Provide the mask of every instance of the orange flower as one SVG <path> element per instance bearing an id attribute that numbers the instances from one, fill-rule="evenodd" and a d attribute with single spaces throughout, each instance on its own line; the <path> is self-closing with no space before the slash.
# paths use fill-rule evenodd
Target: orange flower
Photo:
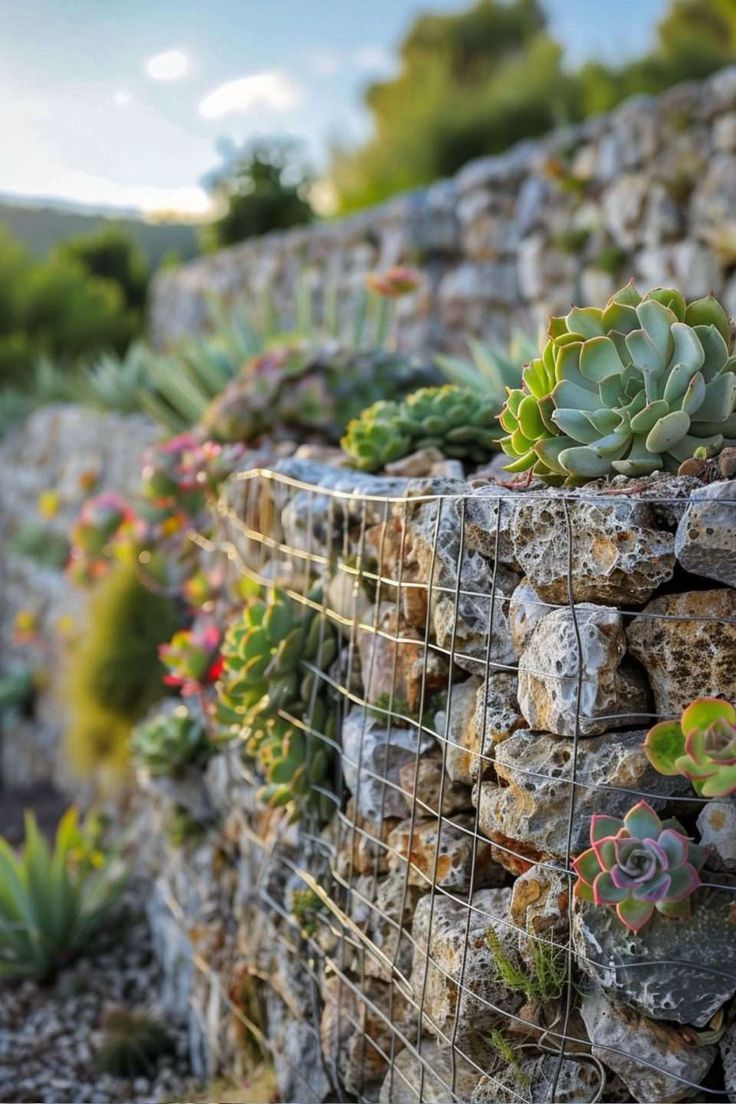
<path id="1" fill-rule="evenodd" d="M 371 273 L 366 276 L 366 285 L 374 292 L 384 297 L 394 299 L 413 292 L 419 285 L 421 278 L 419 271 L 408 266 L 393 265 L 383 273 Z"/>

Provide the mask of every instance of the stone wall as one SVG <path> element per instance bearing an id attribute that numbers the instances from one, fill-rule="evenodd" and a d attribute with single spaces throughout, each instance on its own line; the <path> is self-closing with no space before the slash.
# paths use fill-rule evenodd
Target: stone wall
<path id="1" fill-rule="evenodd" d="M 159 275 L 153 286 L 150 327 L 156 344 L 165 345 L 206 326 L 208 296 L 219 295 L 230 301 L 258 299 L 269 286 L 277 308 L 288 316 L 293 312 L 295 279 L 303 269 L 310 277 L 318 310 L 325 284 L 339 280 L 343 316 L 350 317 L 351 293 L 362 287 L 367 272 L 399 262 L 417 265 L 425 277 L 418 292 L 399 303 L 399 340 L 405 349 L 463 349 L 465 335 L 505 340 L 514 325 L 533 330 L 552 312 L 566 311 L 571 303 L 599 303 L 632 275 L 643 287 L 675 283 L 689 298 L 715 291 L 736 315 L 736 68 L 729 68 L 702 83 L 677 86 L 656 99 L 637 96 L 610 114 L 535 141 L 523 142 L 504 155 L 470 162 L 456 176 L 345 219 L 318 223 L 313 227 L 268 235 Z"/>
<path id="2" fill-rule="evenodd" d="M 141 777 L 148 859 L 157 881 L 148 909 L 170 986 L 171 1011 L 188 1007 L 194 1052 L 203 1075 L 243 1068 L 245 1040 L 261 1033 L 275 1064 L 281 1098 L 311 1104 L 349 1097 L 386 1104 L 567 1100 L 612 1102 L 736 1098 L 736 1030 L 728 1015 L 736 989 L 733 907 L 736 867 L 733 800 L 698 798 L 687 778 L 654 771 L 641 745 L 648 727 L 703 694 L 732 698 L 736 668 L 736 482 L 663 474 L 570 490 L 508 490 L 484 479 L 464 483 L 452 462 L 426 478 L 374 477 L 296 457 L 230 478 L 220 502 L 220 536 L 233 574 L 287 586 L 304 600 L 321 583 L 322 611 L 339 630 L 342 646 L 321 676 L 336 688 L 339 727 L 331 820 L 294 822 L 257 801 L 258 773 L 237 742 L 179 780 Z M 611 908 L 573 899 L 571 860 L 587 847 L 593 814 L 621 817 L 641 799 L 703 844 L 705 863 L 689 916 L 655 915 L 638 934 L 624 928 Z M 198 828 L 175 845 L 165 842 L 173 811 L 185 808 Z M 311 909 L 298 913 L 295 891 L 311 890 Z"/>

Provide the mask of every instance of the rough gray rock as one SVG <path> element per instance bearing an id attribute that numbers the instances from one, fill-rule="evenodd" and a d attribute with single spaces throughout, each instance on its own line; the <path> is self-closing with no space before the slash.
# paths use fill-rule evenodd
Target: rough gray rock
<path id="1" fill-rule="evenodd" d="M 516 694 L 518 681 L 514 674 L 496 671 L 485 681 L 473 676 L 466 682 L 453 686 L 450 702 L 450 718 L 448 726 L 446 710 L 438 713 L 435 719 L 436 731 L 441 739 L 447 739 L 446 769 L 451 779 L 470 785 L 491 766 L 495 745 L 508 737 L 525 722 L 519 711 Z"/>
<path id="2" fill-rule="evenodd" d="M 621 925 L 613 908 L 582 904 L 576 908 L 573 925 L 573 941 L 580 968 L 612 995 L 656 1020 L 667 1020 L 703 1028 L 711 1018 L 736 992 L 736 950 L 732 911 L 733 894 L 723 890 L 701 889 L 692 897 L 692 917 L 680 923 L 657 915 L 635 936 Z"/>
<path id="3" fill-rule="evenodd" d="M 573 771 L 573 745 L 567 739 L 521 730 L 496 748 L 495 768 L 500 784 L 481 781 L 479 819 L 480 829 L 493 840 L 516 848 L 522 854 L 529 853 L 560 858 L 565 857 Z M 654 808 L 662 809 L 671 795 L 692 793 L 688 779 L 660 775 L 649 763 L 642 747 L 645 731 L 607 732 L 580 743 L 575 766 L 575 797 L 571 849 L 573 855 L 589 847 L 589 818 L 596 812 L 622 817 L 643 792 Z"/>
<path id="4" fill-rule="evenodd" d="M 494 483 L 475 488 L 465 499 L 464 508 L 465 540 L 467 549 L 478 552 L 491 562 L 498 562 L 515 570 L 519 570 L 517 557 L 512 538 L 512 522 L 521 498 L 516 492 Z"/>
<path id="5" fill-rule="evenodd" d="M 480 1070 L 461 1055 L 456 1055 L 454 1074 L 450 1047 L 441 1045 L 425 1035 L 422 1041 L 421 1058 L 412 1050 L 405 1049 L 397 1056 L 394 1069 L 387 1074 L 381 1089 L 379 1104 L 447 1104 L 453 1095 L 462 1100 L 469 1100 L 473 1091 L 481 1076 Z"/>
<path id="6" fill-rule="evenodd" d="M 400 780 L 409 812 L 416 803 L 417 815 L 426 816 L 440 811 L 444 817 L 470 809 L 472 805 L 470 787 L 462 782 L 454 780 L 444 768 L 439 750 L 419 759 L 418 767 L 412 762 L 404 764 L 400 771 Z"/>
<path id="7" fill-rule="evenodd" d="M 355 800 L 359 814 L 377 825 L 385 817 L 404 817 L 406 812 L 405 797 L 401 789 L 400 770 L 405 763 L 415 761 L 418 747 L 419 755 L 428 752 L 435 744 L 434 739 L 425 733 L 420 739 L 416 728 L 404 729 L 395 727 L 389 732 L 374 718 L 361 709 L 354 709 L 346 716 L 342 729 L 342 767 L 346 783 Z"/>
<path id="8" fill-rule="evenodd" d="M 513 592 L 509 601 L 508 616 L 513 648 L 517 656 L 521 655 L 538 623 L 553 609 L 552 605 L 542 600 L 528 580 L 524 577 Z"/>
<path id="9" fill-rule="evenodd" d="M 690 503 L 678 526 L 675 541 L 675 553 L 680 564 L 689 572 L 736 587 L 736 481 L 717 481 L 692 492 Z"/>
<path id="10" fill-rule="evenodd" d="M 583 604 L 576 606 L 575 618 L 571 609 L 562 608 L 549 613 L 535 628 L 519 660 L 518 698 L 521 711 L 531 728 L 571 737 L 578 731 L 581 736 L 587 737 L 618 727 L 633 727 L 645 721 L 647 712 L 647 695 L 645 683 L 639 672 L 625 662 L 626 643 L 623 615 L 607 607 Z"/>
<path id="11" fill-rule="evenodd" d="M 596 1067 L 582 1056 L 566 1055 L 558 1072 L 559 1060 L 556 1055 L 532 1053 L 534 1057 L 525 1057 L 523 1051 L 516 1067 L 497 1060 L 495 1073 L 482 1076 L 472 1096 L 470 1104 L 517 1104 L 521 1101 L 535 1104 L 580 1104 L 593 1099 L 600 1086 L 600 1077 Z"/>
<path id="12" fill-rule="evenodd" d="M 581 491 L 576 494 L 552 489 L 541 496 L 522 497 L 515 507 L 511 527 L 516 558 L 528 581 L 542 600 L 558 604 L 569 604 L 568 567 L 569 560 L 568 523 L 572 539 L 571 581 L 574 601 L 614 605 L 644 605 L 660 585 L 672 577 L 675 561 L 672 535 L 657 528 L 651 509 L 638 499 L 611 495 L 589 499 Z"/>
<path id="13" fill-rule="evenodd" d="M 371 704 L 381 704 L 385 710 L 390 704 L 394 713 L 411 716 L 418 715 L 421 705 L 434 692 L 447 686 L 449 665 L 445 657 L 436 651 L 425 647 L 424 640 L 416 630 L 405 624 L 394 605 L 386 602 L 369 610 L 365 622 L 371 628 L 358 628 L 357 635 L 365 700 Z"/>
<path id="14" fill-rule="evenodd" d="M 635 1098 L 641 1101 L 680 1101 L 691 1097 L 693 1084 L 700 1084 L 715 1060 L 716 1046 L 692 1045 L 677 1028 L 664 1023 L 658 1023 L 608 998 L 597 988 L 583 999 L 581 1013 L 593 1046 L 593 1054 L 620 1077 Z"/>
<path id="15" fill-rule="evenodd" d="M 458 1008 L 456 1040 L 458 1046 L 471 1045 L 475 1037 L 483 1038 L 504 1013 L 517 1013 L 522 999 L 506 988 L 499 974 L 496 962 L 485 937 L 489 926 L 494 926 L 504 951 L 513 959 L 517 958 L 516 933 L 509 923 L 510 888 L 482 889 L 473 895 L 467 938 L 468 909 L 466 903 L 443 896 L 423 897 L 417 905 L 412 928 L 415 950 L 411 980 L 412 990 L 418 1002 L 424 993 L 424 1021 L 427 1030 L 440 1040 L 448 1041 L 453 1036 L 456 1012 Z M 431 915 L 431 938 L 427 938 Z"/>
<path id="16" fill-rule="evenodd" d="M 431 587 L 431 611 L 437 646 L 448 651 L 453 650 L 455 663 L 473 673 L 484 673 L 487 660 L 503 665 L 514 662 L 507 617 L 507 599 L 518 582 L 518 575 L 499 564 L 494 569 L 481 553 L 461 545 L 459 506 L 456 499 L 447 499 L 442 502 L 430 501 L 419 507 L 408 523 L 408 534 L 417 564 L 419 581 Z M 488 645 L 489 631 L 491 635 L 490 656 Z"/>
<path id="17" fill-rule="evenodd" d="M 728 1099 L 731 1103 L 736 1101 L 736 1025 L 732 1024 L 727 1030 L 720 1041 L 720 1051 L 724 1069 L 725 1086 Z"/>
<path id="18" fill-rule="evenodd" d="M 504 881 L 504 871 L 492 858 L 490 844 L 475 841 L 474 832 L 474 817 L 465 813 L 450 818 L 416 817 L 413 826 L 411 819 L 403 820 L 389 835 L 389 869 L 404 870 L 409 859 L 409 883 L 429 891 L 433 884 L 458 894 L 467 893 L 472 872 L 474 888 L 497 886 Z"/>
<path id="19" fill-rule="evenodd" d="M 667 595 L 656 598 L 628 625 L 627 634 L 630 652 L 645 667 L 654 696 L 657 713 L 664 718 L 677 717 L 695 698 L 703 696 L 729 696 L 736 681 L 736 591 L 728 588 Z"/>
<path id="20" fill-rule="evenodd" d="M 736 872 L 736 803 L 728 799 L 713 799 L 706 802 L 697 818 L 697 827 L 701 843 L 708 851 L 707 866 L 712 869 Z"/>

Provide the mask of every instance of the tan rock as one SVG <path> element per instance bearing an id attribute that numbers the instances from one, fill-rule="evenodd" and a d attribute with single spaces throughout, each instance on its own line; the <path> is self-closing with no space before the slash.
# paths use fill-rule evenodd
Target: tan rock
<path id="1" fill-rule="evenodd" d="M 494 746 L 506 739 L 517 729 L 525 724 L 518 707 L 516 674 L 496 671 L 484 681 L 474 675 L 464 683 L 453 686 L 450 702 L 450 720 L 448 726 L 446 710 L 437 714 L 435 719 L 436 731 L 441 739 L 447 738 L 447 771 L 452 779 L 470 785 L 492 765 Z"/>
<path id="2" fill-rule="evenodd" d="M 736 683 L 736 591 L 729 588 L 666 595 L 655 599 L 628 625 L 627 634 L 630 652 L 645 668 L 653 691 L 657 713 L 664 718 L 677 717 L 683 708 L 699 696 L 721 696 L 732 700 Z"/>
<path id="3" fill-rule="evenodd" d="M 358 628 L 357 637 L 366 700 L 371 704 L 381 704 L 386 710 L 390 706 L 394 713 L 412 716 L 418 713 L 422 698 L 446 686 L 448 679 L 448 661 L 435 650 L 427 649 L 420 634 L 406 623 L 391 603 L 382 603 L 368 613 L 367 623 L 371 628 Z"/>
<path id="4" fill-rule="evenodd" d="M 415 820 L 413 827 L 410 818 L 401 822 L 389 835 L 389 870 L 405 870 L 406 861 L 409 860 L 409 883 L 427 889 L 433 885 L 465 893 L 470 887 L 471 874 L 474 880 L 473 888 L 497 885 L 504 879 L 503 871 L 492 859 L 490 844 L 475 837 L 473 815 L 460 814 L 450 818 L 423 817 Z"/>

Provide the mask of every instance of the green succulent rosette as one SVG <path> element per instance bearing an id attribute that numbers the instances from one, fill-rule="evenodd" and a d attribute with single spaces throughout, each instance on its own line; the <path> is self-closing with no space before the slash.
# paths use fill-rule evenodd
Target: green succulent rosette
<path id="1" fill-rule="evenodd" d="M 289 806 L 295 817 L 305 812 L 316 813 L 320 819 L 328 819 L 335 807 L 326 791 L 337 733 L 337 707 L 328 682 L 319 676 L 332 664 L 339 650 L 335 631 L 327 619 L 312 608 L 298 606 L 282 590 L 274 589 L 264 601 L 252 601 L 225 635 L 222 651 L 223 664 L 217 688 L 219 720 L 226 734 L 235 734 L 244 739 L 246 754 L 258 764 L 266 780 L 259 797 L 272 807 Z"/>
<path id="2" fill-rule="evenodd" d="M 134 765 L 147 769 L 152 776 L 174 776 L 189 766 L 204 763 L 215 751 L 206 734 L 202 721 L 183 704 L 168 712 L 161 713 L 135 727 L 132 738 L 131 751 Z"/>
<path id="3" fill-rule="evenodd" d="M 590 837 L 591 847 L 572 862 L 572 866 L 578 878 L 574 891 L 575 898 L 600 906 L 615 908 L 618 919 L 628 930 L 637 933 L 658 913 L 673 919 L 684 919 L 690 915 L 691 897 L 701 883 L 700 873 L 704 860 L 704 852 L 685 835 L 680 824 L 674 819 L 663 822 L 646 802 L 640 801 L 622 819 L 598 814 L 591 819 Z"/>
<path id="4" fill-rule="evenodd" d="M 499 432 L 496 402 L 464 387 L 449 384 L 444 386 L 421 388 L 400 402 L 380 401 L 365 409 L 359 417 L 350 422 L 340 445 L 354 467 L 373 472 L 421 448 L 435 447 L 448 457 L 480 464 L 488 460 L 498 449 Z"/>
<path id="5" fill-rule="evenodd" d="M 664 721 L 654 726 L 647 735 L 644 746 L 647 755 L 654 768 L 664 775 L 683 775 L 691 781 L 698 795 L 711 798 L 733 796 L 736 792 L 736 709 L 729 703 L 717 698 L 703 698 L 695 701 L 683 711 L 680 721 Z"/>
<path id="6" fill-rule="evenodd" d="M 723 308 L 712 295 L 687 304 L 679 291 L 659 287 L 642 297 L 631 282 L 609 300 L 604 308 L 573 308 L 567 316 L 552 318 L 543 352 L 523 369 L 523 387 L 510 390 L 499 420 L 506 434 L 499 443 L 511 460 L 506 469 L 513 472 L 527 471 L 550 484 L 577 483 L 618 473 L 637 478 L 659 470 L 674 471 L 698 449 L 712 456 L 736 438 L 736 370 L 731 323 Z"/>

